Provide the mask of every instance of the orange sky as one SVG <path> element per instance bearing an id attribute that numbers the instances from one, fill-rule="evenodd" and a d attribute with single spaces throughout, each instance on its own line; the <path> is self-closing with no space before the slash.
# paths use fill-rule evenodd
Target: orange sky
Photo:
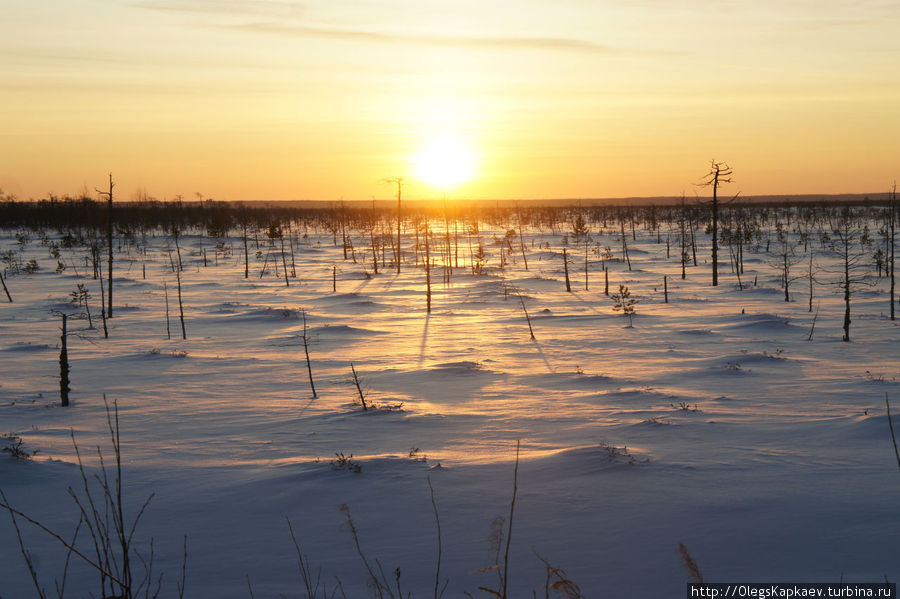
<path id="1" fill-rule="evenodd" d="M 408 197 L 438 197 L 444 189 L 426 180 L 419 156 L 447 136 L 466 152 L 472 177 L 464 184 L 443 184 L 451 197 L 482 198 L 614 197 L 694 194 L 711 158 L 728 161 L 736 171 L 730 191 L 752 194 L 869 192 L 887 189 L 900 172 L 900 5 L 890 1 L 786 0 L 642 0 L 628 3 L 598 0 L 476 2 L 472 0 L 346 0 L 341 2 L 261 0 L 4 0 L 0 25 L 0 188 L 21 198 L 73 193 L 102 186 L 112 170 L 122 200 L 141 192 L 160 198 L 205 196 L 225 200 L 320 200 L 385 198 L 393 194 L 384 177 L 405 176 Z"/>

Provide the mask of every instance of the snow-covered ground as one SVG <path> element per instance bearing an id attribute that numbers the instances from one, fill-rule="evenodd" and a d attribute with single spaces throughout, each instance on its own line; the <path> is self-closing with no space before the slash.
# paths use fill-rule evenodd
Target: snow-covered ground
<path id="1" fill-rule="evenodd" d="M 340 506 L 348 505 L 365 555 L 416 597 L 433 597 L 438 544 L 429 477 L 442 526 L 441 579 L 450 580 L 445 597 L 488 596 L 477 587 L 497 587 L 496 519 L 509 517 L 517 439 L 521 444 L 509 566 L 509 597 L 543 596 L 544 558 L 561 567 L 589 598 L 683 597 L 687 577 L 677 550 L 684 542 L 708 581 L 894 581 L 900 578 L 900 479 L 885 412 L 886 393 L 900 407 L 898 325 L 888 319 L 887 279 L 853 296 L 852 342 L 841 342 L 843 305 L 836 288 L 817 285 L 818 318 L 813 339 L 804 281 L 794 281 L 793 301 L 785 303 L 772 258 L 747 250 L 742 291 L 722 254 L 721 285 L 711 288 L 708 246 L 682 282 L 678 254 L 645 230 L 628 239 L 633 271 L 617 259 L 608 262 L 611 292 L 624 282 L 638 301 L 632 327 L 604 294 L 600 256 L 591 253 L 590 290 L 584 290 L 583 246 L 570 245 L 572 293 L 565 292 L 560 254 L 562 234 L 526 230 L 529 270 L 515 253 L 502 271 L 492 230 L 480 231 L 489 257 L 484 274 L 470 274 L 467 248 L 448 286 L 433 272 L 433 312 L 425 314 L 425 274 L 409 250 L 399 276 L 391 267 L 367 277 L 372 264 L 345 260 L 330 233 L 312 231 L 297 249 L 289 288 L 272 270 L 271 249 L 251 247 L 250 278 L 245 280 L 241 240 L 227 239 L 234 252 L 215 261 L 210 240 L 196 232 L 181 237 L 186 340 L 181 340 L 176 291 L 164 236 L 151 237 L 146 257 L 127 245 L 116 255 L 115 309 L 107 340 L 99 327 L 100 282 L 90 278 L 85 248 L 61 249 L 65 272 L 35 238 L 21 249 L 23 261 L 34 258 L 42 268 L 34 274 L 6 275 L 14 303 L 0 303 L 0 433 L 21 437 L 33 460 L 0 457 L 0 485 L 10 504 L 69 538 L 79 517 L 66 488 L 81 486 L 70 430 L 91 473 L 97 472 L 96 445 L 111 457 L 103 395 L 119 404 L 127 507 L 133 516 L 151 493 L 155 494 L 137 529 L 135 544 L 146 555 L 154 538 L 155 572 L 165 572 L 162 597 L 178 596 L 184 534 L 188 549 L 185 597 L 234 598 L 255 597 L 304 597 L 286 517 L 290 519 L 302 549 L 330 589 L 338 577 L 348 597 L 369 597 L 364 568 Z M 67 300 L 79 282 L 90 290 L 95 330 L 83 320 L 69 320 L 72 406 L 58 407 L 59 319 L 51 311 L 81 312 Z M 8 514 L 0 512 L 0 598 L 36 597 Z M 47 596 L 61 574 L 66 551 L 46 534 L 18 520 Z M 73 556 L 66 596 L 96 596 L 97 575 Z M 303 351 L 301 307 L 308 317 L 317 399 L 311 394 Z M 362 410 L 351 380 L 352 361 L 370 401 L 385 409 Z M 336 453 L 348 455 L 362 470 L 334 469 Z M 594 239 L 620 257 L 618 238 L 607 234 Z M 13 230 L 0 236 L 0 250 L 19 249 Z M 167 339 L 163 281 L 168 287 L 172 339 Z M 532 341 L 517 292 L 521 293 L 535 329 Z M 663 302 L 663 274 L 668 275 L 669 304 Z M 332 291 L 332 266 L 337 265 L 337 292 Z M 818 263 L 835 262 L 820 251 Z M 197 250 L 208 250 L 208 267 Z"/>

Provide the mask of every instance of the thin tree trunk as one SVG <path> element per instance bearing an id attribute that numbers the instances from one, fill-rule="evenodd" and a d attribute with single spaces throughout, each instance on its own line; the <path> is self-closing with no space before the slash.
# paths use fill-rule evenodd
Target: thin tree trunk
<path id="1" fill-rule="evenodd" d="M 589 253 L 587 238 L 586 236 L 585 241 L 585 261 L 584 265 L 585 281 L 585 291 L 589 291 L 589 282 L 588 259 L 588 251 Z"/>
<path id="2" fill-rule="evenodd" d="M 845 310 L 843 326 L 844 333 L 843 337 L 843 341 L 850 342 L 850 335 L 849 333 L 851 321 L 850 316 L 850 300 L 851 296 L 849 274 L 849 234 L 844 237 L 844 275 L 845 275 L 843 287 L 844 287 L 844 294 Z"/>
<path id="3" fill-rule="evenodd" d="M 520 300 L 521 306 L 523 310 L 529 329 L 530 334 L 530 338 L 534 341 L 535 337 L 529 315 L 526 308 L 525 304 L 524 299 L 517 290 L 517 294 Z"/>
<path id="4" fill-rule="evenodd" d="M 108 286 L 107 315 L 109 318 L 113 317 L 113 220 L 113 185 L 111 172 L 109 176 L 108 211 L 107 242 L 108 246 Z"/>
<path id="5" fill-rule="evenodd" d="M 171 339 L 170 320 L 169 300 L 168 298 L 167 283 L 165 280 L 164 283 L 165 311 L 166 319 L 166 323 L 167 339 Z"/>
<path id="6" fill-rule="evenodd" d="M 286 266 L 286 260 L 284 242 L 284 236 L 283 231 L 280 238 L 281 252 L 283 270 L 286 287 L 290 287 L 289 286 L 288 270 Z"/>
<path id="7" fill-rule="evenodd" d="M 13 301 L 7 287 L 5 283 L 5 281 L 2 275 L 2 272 L 0 272 L 0 284 L 2 284 L 2 287 L 8 299 L 9 303 L 13 303 Z"/>
<path id="8" fill-rule="evenodd" d="M 895 321 L 895 232 L 896 210 L 896 183 L 891 193 L 890 208 L 889 212 L 890 224 L 889 230 L 890 232 L 889 262 L 890 274 L 890 320 Z"/>
<path id="9" fill-rule="evenodd" d="M 712 219 L 712 286 L 718 286 L 718 204 L 717 197 L 718 179 L 719 175 L 717 170 L 714 181 L 713 186 Z"/>
<path id="10" fill-rule="evenodd" d="M 248 249 L 247 228 L 245 223 L 242 223 L 242 238 L 244 250 L 245 258 L 245 270 L 244 277 L 246 280 L 249 276 L 249 256 Z"/>
<path id="11" fill-rule="evenodd" d="M 632 271 L 630 260 L 628 253 L 627 245 L 624 226 L 624 220 L 620 220 L 621 228 L 621 234 L 623 250 L 624 257 L 626 261 L 629 271 Z"/>
<path id="12" fill-rule="evenodd" d="M 430 249 L 428 226 L 428 222 L 426 217 L 425 226 L 425 259 L 426 281 L 426 307 L 427 313 L 431 314 L 431 277 L 430 272 L 431 268 Z"/>
<path id="13" fill-rule="evenodd" d="M 397 259 L 396 270 L 397 274 L 400 274 L 401 252 L 401 193 L 402 185 L 398 180 L 398 182 L 397 224 L 397 242 L 396 255 Z"/>
<path id="14" fill-rule="evenodd" d="M 521 252 L 523 257 L 524 266 L 525 270 L 528 270 L 528 266 L 522 228 L 521 215 L 517 208 L 518 225 L 520 245 Z"/>
<path id="15" fill-rule="evenodd" d="M 695 268 L 698 264 L 697 259 L 696 246 L 695 229 L 694 222 L 692 216 L 689 219 L 689 224 L 691 243 L 692 257 L 693 265 Z"/>
<path id="16" fill-rule="evenodd" d="M 59 365 L 60 367 L 60 394 L 61 406 L 65 407 L 69 406 L 69 393 L 70 391 L 69 368 L 67 346 L 67 318 L 66 314 L 61 314 L 62 324 L 60 343 Z"/>
<path id="17" fill-rule="evenodd" d="M 179 309 L 180 324 L 181 326 L 182 336 L 186 341 L 186 332 L 184 320 L 182 294 L 181 275 L 180 277 L 181 269 L 180 247 L 176 236 L 175 241 L 176 249 L 178 257 L 178 263 L 175 267 L 177 286 L 177 293 Z"/>
<path id="18" fill-rule="evenodd" d="M 371 246 L 373 254 L 373 260 L 374 274 L 378 275 L 378 262 L 377 247 L 376 245 L 374 223 L 370 231 L 370 236 Z"/>
<path id="19" fill-rule="evenodd" d="M 361 387 L 361 383 L 359 379 L 358 375 L 352 362 L 351 361 L 351 366 L 353 381 L 356 387 L 360 401 L 364 411 L 368 411 L 368 406 L 365 399 L 365 395 Z"/>
<path id="20" fill-rule="evenodd" d="M 309 380 L 312 392 L 313 398 L 317 398 L 316 390 L 314 384 L 308 347 L 308 332 L 306 315 L 305 310 L 301 309 L 301 314 L 303 321 L 303 332 L 302 336 L 304 347 L 307 368 Z"/>
<path id="21" fill-rule="evenodd" d="M 103 279 L 101 275 L 99 278 L 101 290 L 101 316 L 104 334 L 104 338 L 108 339 L 107 314 L 106 315 L 105 293 Z"/>
<path id="22" fill-rule="evenodd" d="M 343 259 L 347 261 L 347 241 L 346 226 L 344 204 L 343 199 L 341 202 L 341 231 L 342 237 L 343 255 Z"/>
<path id="23" fill-rule="evenodd" d="M 789 290 L 789 271 L 790 265 L 788 259 L 788 255 L 786 251 L 783 255 L 784 282 L 785 303 L 790 301 Z"/>
<path id="24" fill-rule="evenodd" d="M 813 311 L 813 291 L 814 293 L 813 283 L 814 279 L 813 274 L 813 256 L 810 252 L 809 261 L 808 271 L 809 289 L 809 294 L 808 311 L 811 312 Z"/>

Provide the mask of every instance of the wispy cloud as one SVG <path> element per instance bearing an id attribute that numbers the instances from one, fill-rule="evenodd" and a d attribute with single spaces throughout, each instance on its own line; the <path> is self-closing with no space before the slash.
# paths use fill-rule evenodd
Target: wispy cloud
<path id="1" fill-rule="evenodd" d="M 138 8 L 161 11 L 199 13 L 226 15 L 276 15 L 281 16 L 287 14 L 295 16 L 303 13 L 307 7 L 304 3 L 288 0 L 141 0 L 132 4 Z"/>
<path id="2" fill-rule="evenodd" d="M 258 22 L 227 26 L 224 28 L 262 34 L 301 38 L 323 38 L 347 41 L 364 41 L 380 43 L 407 43 L 437 46 L 494 48 L 495 49 L 552 49 L 557 50 L 602 53 L 612 53 L 613 48 L 581 39 L 556 37 L 512 36 L 481 36 L 416 33 L 384 33 L 376 31 L 289 25 L 271 22 Z"/>

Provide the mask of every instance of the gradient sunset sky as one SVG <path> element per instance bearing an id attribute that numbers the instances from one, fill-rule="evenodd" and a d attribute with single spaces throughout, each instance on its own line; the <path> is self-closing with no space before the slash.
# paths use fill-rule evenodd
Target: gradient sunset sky
<path id="1" fill-rule="evenodd" d="M 357 200 L 392 196 L 384 177 L 405 176 L 407 197 L 438 197 L 444 189 L 423 179 L 416 161 L 437 139 L 451 139 L 472 160 L 471 180 L 444 190 L 459 198 L 575 198 L 695 194 L 711 158 L 728 161 L 736 173 L 727 193 L 758 194 L 873 192 L 887 190 L 900 171 L 900 2 L 829 0 L 514 0 L 343 0 L 298 2 L 271 0 L 0 0 L 0 189 L 25 200 L 103 187 L 111 170 L 120 200 L 144 192 L 159 199 L 209 197 L 221 200 Z"/>

